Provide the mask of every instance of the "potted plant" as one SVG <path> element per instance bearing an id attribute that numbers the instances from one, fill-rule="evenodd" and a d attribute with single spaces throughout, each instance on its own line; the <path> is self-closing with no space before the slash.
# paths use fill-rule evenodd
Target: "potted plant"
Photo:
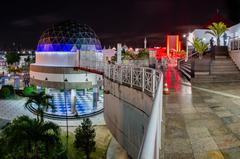
<path id="1" fill-rule="evenodd" d="M 191 42 L 195 50 L 199 55 L 199 59 L 202 59 L 203 53 L 207 50 L 208 46 L 208 44 L 203 42 L 202 40 L 198 38 L 194 38 L 192 42 Z"/>

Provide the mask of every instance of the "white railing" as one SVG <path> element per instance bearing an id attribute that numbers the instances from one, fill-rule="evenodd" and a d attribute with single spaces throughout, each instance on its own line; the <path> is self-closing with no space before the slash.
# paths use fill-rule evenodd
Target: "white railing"
<path id="1" fill-rule="evenodd" d="M 104 76 L 118 83 L 127 85 L 133 87 L 142 91 L 153 97 L 153 102 L 152 113 L 149 119 L 147 130 L 144 135 L 138 157 L 140 159 L 159 159 L 159 154 L 161 147 L 161 133 L 162 111 L 162 101 L 163 81 L 163 77 L 162 73 L 150 68 L 138 67 L 129 66 L 123 65 L 106 65 L 104 71 Z"/>
<path id="2" fill-rule="evenodd" d="M 104 76 L 114 81 L 115 82 L 133 87 L 136 89 L 142 90 L 144 92 L 149 94 L 147 95 L 150 95 L 154 97 L 156 90 L 157 87 L 161 78 L 161 74 L 154 69 L 145 67 L 138 67 L 123 65 L 110 65 L 106 64 L 104 67 Z"/>
<path id="3" fill-rule="evenodd" d="M 142 146 L 139 152 L 138 158 L 141 159 L 158 159 L 160 158 L 161 142 L 161 136 L 162 116 L 162 103 L 163 83 L 163 79 L 164 78 L 160 77 L 160 81 L 157 89 L 153 104 L 152 113 L 149 120 L 148 125 L 148 127 L 144 137 Z"/>
<path id="4" fill-rule="evenodd" d="M 119 65 L 103 64 L 102 62 L 94 61 L 84 61 L 80 67 L 86 67 L 92 69 L 96 69 L 104 73 L 104 77 L 109 79 L 120 84 L 126 85 L 142 91 L 153 98 L 152 112 L 149 118 L 148 126 L 143 138 L 141 147 L 138 155 L 138 159 L 159 159 L 159 154 L 161 147 L 161 140 L 162 106 L 163 80 L 163 76 L 161 72 L 156 71 L 155 69 L 144 67 L 137 67 L 126 65 Z"/>
<path id="5" fill-rule="evenodd" d="M 240 38 L 239 37 L 237 38 L 231 39 L 229 45 L 230 51 L 240 50 Z"/>

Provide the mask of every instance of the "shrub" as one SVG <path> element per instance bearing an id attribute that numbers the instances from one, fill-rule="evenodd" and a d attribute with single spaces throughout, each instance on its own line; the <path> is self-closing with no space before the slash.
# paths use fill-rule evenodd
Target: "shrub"
<path id="1" fill-rule="evenodd" d="M 33 91 L 34 93 L 35 91 L 34 87 L 25 87 L 23 91 L 24 96 L 27 96 L 32 95 Z"/>
<path id="2" fill-rule="evenodd" d="M 10 93 L 11 95 L 9 88 L 5 87 L 4 87 L 0 90 L 0 94 L 2 98 L 6 98 L 10 97 Z"/>
<path id="3" fill-rule="evenodd" d="M 14 96 L 15 94 L 15 93 L 14 89 L 12 85 L 6 85 L 2 86 L 2 87 L 1 91 L 3 88 L 8 88 L 10 92 L 10 95 L 8 96 Z"/>

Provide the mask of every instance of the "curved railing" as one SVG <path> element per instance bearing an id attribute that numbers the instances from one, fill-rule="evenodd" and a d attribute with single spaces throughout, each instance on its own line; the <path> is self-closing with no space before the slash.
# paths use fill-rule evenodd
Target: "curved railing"
<path id="1" fill-rule="evenodd" d="M 151 96 L 154 97 L 156 90 L 157 87 L 159 83 L 161 75 L 160 72 L 156 71 L 155 69 L 144 67 L 137 67 L 125 65 L 105 65 L 104 68 L 104 77 L 106 77 L 114 81 L 115 82 L 122 84 L 127 85 L 136 89 L 141 90 Z"/>
<path id="2" fill-rule="evenodd" d="M 138 157 L 140 159 L 158 159 L 161 146 L 161 133 L 162 111 L 162 99 L 163 77 L 162 73 L 150 68 L 142 67 L 138 67 L 123 65 L 105 65 L 104 70 L 104 76 L 109 79 L 120 84 L 127 85 L 134 88 L 144 92 L 148 95 L 152 96 L 154 101 L 153 104 L 152 111 L 151 115 L 149 119 L 147 130 L 144 135 Z"/>
<path id="3" fill-rule="evenodd" d="M 143 138 L 141 147 L 139 151 L 138 158 L 141 159 L 159 159 L 159 154 L 161 147 L 161 134 L 162 112 L 162 105 L 163 81 L 163 77 L 162 73 L 151 68 L 145 67 L 136 67 L 128 65 L 120 65 L 104 64 L 98 61 L 90 61 L 86 60 L 81 62 L 80 67 L 91 70 L 95 70 L 95 72 L 99 72 L 104 75 L 104 78 L 107 78 L 117 83 L 128 86 L 141 91 L 152 97 L 154 101 L 153 100 L 152 112 L 149 118 L 148 126 Z"/>

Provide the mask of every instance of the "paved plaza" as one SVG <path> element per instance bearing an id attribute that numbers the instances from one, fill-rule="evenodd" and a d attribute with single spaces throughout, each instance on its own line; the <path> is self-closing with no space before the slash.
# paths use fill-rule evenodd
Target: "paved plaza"
<path id="1" fill-rule="evenodd" d="M 25 108 L 24 105 L 26 101 L 26 98 L 18 98 L 20 99 L 8 100 L 0 100 L 0 118 L 3 119 L 8 120 L 12 120 L 17 117 L 20 116 L 25 115 L 35 118 L 36 116 L 34 115 Z M 105 125 L 105 122 L 103 117 L 103 113 L 99 114 L 90 118 L 92 121 L 94 126 L 95 125 Z M 69 127 L 69 129 L 74 131 L 75 127 L 81 124 L 81 119 L 77 119 L 75 120 L 70 120 L 68 121 L 70 129 Z M 66 121 L 64 120 L 55 120 L 45 119 L 45 121 L 51 121 L 57 124 L 62 127 L 65 127 L 66 125 Z M 70 128 L 73 127 L 73 129 Z"/>
<path id="2" fill-rule="evenodd" d="M 191 86 L 189 82 L 183 80 L 176 71 L 175 69 L 169 68 L 168 78 L 166 75 L 166 81 L 170 88 L 170 95 L 164 97 L 165 126 L 166 125 L 164 146 L 164 155 L 166 159 L 240 159 L 240 83 L 205 83 Z"/>

